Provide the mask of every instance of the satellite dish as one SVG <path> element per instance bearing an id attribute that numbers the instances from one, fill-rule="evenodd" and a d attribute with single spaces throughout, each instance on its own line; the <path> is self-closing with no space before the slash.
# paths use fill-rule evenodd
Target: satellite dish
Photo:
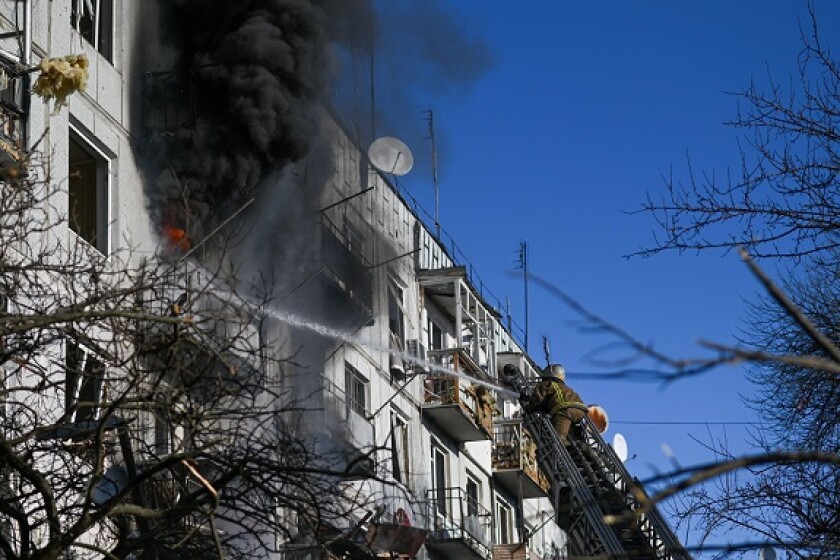
<path id="1" fill-rule="evenodd" d="M 414 163 L 413 156 L 410 150 L 406 144 L 397 138 L 387 136 L 376 139 L 370 146 L 368 150 L 368 156 L 372 165 L 384 173 L 400 176 L 407 174 L 412 168 Z"/>
<path id="2" fill-rule="evenodd" d="M 774 548 L 769 546 L 763 546 L 759 553 L 760 560 L 776 560 L 777 556 Z"/>
<path id="3" fill-rule="evenodd" d="M 614 450 L 619 459 L 623 462 L 627 461 L 628 453 L 628 448 L 626 440 L 624 436 L 620 433 L 615 433 L 613 437 L 612 444 Z"/>

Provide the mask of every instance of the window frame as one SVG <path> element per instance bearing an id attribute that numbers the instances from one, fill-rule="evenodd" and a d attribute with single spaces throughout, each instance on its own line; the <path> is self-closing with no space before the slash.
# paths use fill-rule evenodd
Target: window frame
<path id="1" fill-rule="evenodd" d="M 445 348 L 445 331 L 435 319 L 428 318 L 428 339 L 427 341 L 429 350 L 441 350 Z"/>
<path id="2" fill-rule="evenodd" d="M 367 419 L 369 400 L 369 381 L 360 371 L 347 361 L 345 361 L 345 381 L 344 385 L 345 397 L 348 409 Z"/>
<path id="3" fill-rule="evenodd" d="M 513 544 L 513 509 L 511 505 L 502 500 L 497 498 L 496 509 L 496 514 L 497 544 Z"/>
<path id="4" fill-rule="evenodd" d="M 481 502 L 482 490 L 480 479 L 469 472 L 467 472 L 464 492 L 467 506 L 467 516 L 478 516 Z M 475 490 L 475 494 L 473 496 L 470 490 L 472 486 Z"/>
<path id="5" fill-rule="evenodd" d="M 68 173 L 67 186 L 68 200 L 67 211 L 68 229 L 79 239 L 83 241 L 103 255 L 109 255 L 111 247 L 111 213 L 112 191 L 111 176 L 112 158 L 92 141 L 90 136 L 71 124 L 68 133 L 68 144 L 67 167 Z M 94 236 L 94 240 L 89 240 L 81 233 L 77 231 L 72 214 L 73 210 L 73 198 L 71 193 L 72 165 L 70 151 L 71 143 L 75 143 L 82 151 L 95 162 L 95 197 L 96 201 L 95 216 L 96 220 Z"/>
<path id="6" fill-rule="evenodd" d="M 448 510 L 447 497 L 448 480 L 447 455 L 446 451 L 439 445 L 432 443 L 431 450 L 431 467 L 430 471 L 431 481 L 431 487 L 433 491 L 435 504 L 434 510 L 437 515 L 447 518 L 449 514 Z"/>
<path id="7" fill-rule="evenodd" d="M 392 341 L 397 345 L 399 350 L 404 350 L 406 337 L 405 289 L 393 275 L 389 275 L 388 282 L 387 296 L 388 314 L 388 328 Z"/>
<path id="8" fill-rule="evenodd" d="M 410 432 L 408 420 L 392 407 L 391 412 L 391 431 L 392 475 L 394 479 L 407 486 L 409 481 L 410 465 Z"/>
<path id="9" fill-rule="evenodd" d="M 101 404 L 104 396 L 107 373 L 107 365 L 93 350 L 71 338 L 66 338 L 64 342 L 64 363 L 65 369 L 64 386 L 65 390 L 64 415 L 69 423 L 74 424 L 84 421 L 95 421 L 99 419 L 101 412 Z M 71 348 L 78 352 L 80 360 L 77 364 L 70 364 Z M 92 402 L 100 405 L 82 409 L 78 408 L 79 402 Z M 93 398 L 82 400 L 82 393 L 86 390 L 92 394 Z"/>
<path id="10" fill-rule="evenodd" d="M 114 63 L 116 31 L 116 11 L 117 3 L 113 0 L 90 0 L 93 13 L 88 12 L 88 2 L 84 0 L 71 0 L 70 24 L 77 34 L 89 44 L 104 58 L 110 63 Z M 103 43 L 101 38 L 107 34 L 107 41 Z M 82 22 L 88 22 L 83 30 Z M 103 7 L 106 15 L 102 17 Z M 81 17 L 78 15 L 81 8 Z"/>

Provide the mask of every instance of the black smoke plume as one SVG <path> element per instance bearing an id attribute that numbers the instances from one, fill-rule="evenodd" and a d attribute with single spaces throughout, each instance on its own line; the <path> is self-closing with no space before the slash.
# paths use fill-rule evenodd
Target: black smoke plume
<path id="1" fill-rule="evenodd" d="M 189 239 L 198 240 L 214 225 L 252 196 L 256 187 L 268 174 L 306 157 L 318 132 L 318 106 L 325 98 L 335 62 L 330 50 L 331 36 L 343 30 L 354 14 L 371 14 L 366 0 L 160 0 L 143 10 L 143 31 L 137 46 L 138 56 L 142 58 L 142 122 L 146 135 L 137 145 L 141 161 L 146 162 L 146 188 L 153 219 L 159 228 L 183 230 Z M 370 20 L 364 16 L 355 26 Z"/>
<path id="2" fill-rule="evenodd" d="M 398 135 L 414 147 L 419 165 L 427 169 L 427 150 L 420 149 L 426 132 L 421 110 L 432 107 L 429 97 L 467 88 L 491 66 L 493 60 L 485 43 L 457 26 L 441 0 L 147 0 L 139 10 L 141 22 L 132 67 L 140 70 L 131 89 L 139 96 L 135 116 L 145 134 L 136 144 L 137 156 L 146 174 L 145 187 L 153 221 L 162 233 L 180 232 L 187 246 L 201 239 L 255 194 L 255 189 L 267 177 L 306 157 L 318 139 L 319 114 L 324 106 L 332 106 L 353 123 L 357 140 L 363 147 L 377 135 Z M 371 108 L 370 77 L 375 75 L 376 106 Z"/>

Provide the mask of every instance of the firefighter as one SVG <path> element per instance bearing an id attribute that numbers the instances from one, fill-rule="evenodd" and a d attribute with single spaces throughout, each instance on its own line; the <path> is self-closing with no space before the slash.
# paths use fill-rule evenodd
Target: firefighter
<path id="1" fill-rule="evenodd" d="M 549 415 L 552 424 L 561 442 L 565 446 L 569 445 L 568 435 L 571 425 L 579 423 L 585 417 L 587 408 L 578 394 L 565 383 L 565 371 L 561 364 L 551 364 L 544 369 L 542 379 L 535 387 L 530 396 L 525 399 L 524 408 L 527 413 L 531 413 L 540 411 Z"/>

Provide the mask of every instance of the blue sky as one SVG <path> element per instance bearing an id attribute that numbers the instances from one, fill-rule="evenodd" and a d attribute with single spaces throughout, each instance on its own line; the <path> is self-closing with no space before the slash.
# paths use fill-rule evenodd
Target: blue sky
<path id="1" fill-rule="evenodd" d="M 655 224 L 650 216 L 626 213 L 638 209 L 646 194 L 661 191 L 663 173 L 686 178 L 688 155 L 694 170 L 724 170 L 737 162 L 737 132 L 723 124 L 737 114 L 736 98 L 726 94 L 755 83 L 765 87 L 769 76 L 782 84 L 794 76 L 800 47 L 799 26 L 809 26 L 805 1 L 600 1 L 596 2 L 469 0 L 445 0 L 459 30 L 487 41 L 494 63 L 472 86 L 431 93 L 418 101 L 434 111 L 440 146 L 440 213 L 442 222 L 497 297 L 509 296 L 515 320 L 524 324 L 522 281 L 510 274 L 520 240 L 528 242 L 531 271 L 549 280 L 596 313 L 676 358 L 705 355 L 696 343 L 699 338 L 732 344 L 745 314 L 744 301 L 759 288 L 735 255 L 669 253 L 647 259 L 624 256 L 651 243 Z M 609 339 L 580 332 L 569 308 L 534 285 L 530 292 L 531 353 L 542 362 L 541 335 L 550 337 L 554 357 L 566 365 L 569 381 L 587 400 L 605 406 L 613 422 L 608 437 L 620 430 L 630 443 L 630 471 L 642 479 L 673 466 L 660 447 L 666 443 L 682 465 L 711 460 L 711 453 L 693 439 L 725 438 L 735 451 L 748 450 L 743 423 L 757 420 L 742 406 L 739 395 L 752 393 L 740 368 L 730 367 L 666 386 L 630 380 L 603 381 L 575 378 L 575 372 L 606 371 L 588 358 Z M 840 50 L 840 3 L 824 0 L 815 2 L 823 40 Z M 417 168 L 401 184 L 431 211 L 433 199 L 427 164 L 421 154 Z M 406 130 L 405 137 L 416 153 L 429 150 L 428 142 Z"/>

